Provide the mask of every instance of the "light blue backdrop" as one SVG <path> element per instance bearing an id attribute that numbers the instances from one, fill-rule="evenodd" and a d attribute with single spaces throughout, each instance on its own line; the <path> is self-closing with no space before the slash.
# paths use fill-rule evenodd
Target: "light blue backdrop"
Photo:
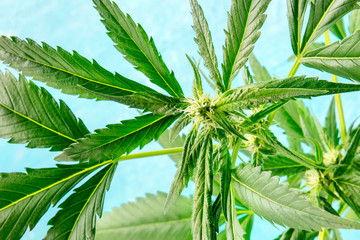
<path id="1" fill-rule="evenodd" d="M 90 0 L 33 0 L 29 1 L 19 0 L 0 0 L 0 34 L 9 36 L 14 35 L 23 38 L 30 38 L 39 42 L 43 41 L 53 46 L 61 46 L 68 51 L 75 50 L 89 59 L 95 59 L 103 66 L 112 71 L 116 71 L 129 78 L 150 85 L 146 78 L 123 59 L 120 53 L 115 50 L 111 41 L 105 33 L 105 28 L 99 20 L 99 17 Z M 137 0 L 115 0 L 124 12 L 130 13 L 135 21 L 141 23 L 148 34 L 153 37 L 157 46 L 169 68 L 174 70 L 176 76 L 183 87 L 187 96 L 191 95 L 192 71 L 185 57 L 185 53 L 198 59 L 197 49 L 193 39 L 194 35 L 190 26 L 192 22 L 188 1 L 180 0 L 153 0 L 149 1 Z M 134 200 L 147 194 L 159 191 L 167 192 L 171 183 L 176 169 L 172 161 L 166 156 L 134 160 L 120 163 L 109 192 L 106 197 L 104 210 L 109 211 L 123 203 Z M 273 75 L 281 78 L 286 76 L 290 69 L 292 64 L 287 61 L 291 51 L 286 14 L 286 4 L 284 0 L 273 0 L 267 11 L 268 17 L 262 29 L 262 35 L 256 44 L 254 53 Z M 63 99 L 70 107 L 77 117 L 82 118 L 90 130 L 101 128 L 108 124 L 131 118 L 137 115 L 136 111 L 115 103 L 82 99 L 72 96 L 62 95 L 60 91 L 45 87 L 58 99 Z M 28 149 L 23 145 L 8 144 L 6 140 L 0 139 L 0 172 L 23 171 L 24 167 L 38 168 L 54 166 L 56 162 L 52 160 L 56 153 L 51 153 L 46 149 Z M 208 20 L 211 29 L 218 58 L 222 59 L 222 46 L 225 36 L 223 29 L 226 27 L 226 13 L 230 7 L 230 1 L 200 0 Z M 252 235 L 253 239 L 272 239 L 278 236 L 282 230 L 281 226 L 275 229 L 270 223 L 257 218 Z M 359 99 L 358 94 L 347 94 L 342 97 L 346 107 L 345 115 L 348 125 L 357 115 Z M 47 222 L 56 210 L 51 210 L 42 219 L 34 230 L 25 234 L 23 239 L 40 239 L 45 236 L 48 227 Z M 322 122 L 331 97 L 322 97 L 316 99 L 309 105 Z M 298 73 L 316 76 L 320 72 L 301 67 Z M 162 149 L 157 143 L 152 143 L 145 147 L 143 151 Z M 356 231 L 344 231 L 344 239 L 354 239 Z M 330 76 L 326 74 L 321 74 L 322 78 L 330 80 Z M 192 186 L 184 193 L 189 194 L 192 190 Z M 0 70 L 7 68 L 0 63 Z M 41 86 L 45 85 L 37 82 Z"/>

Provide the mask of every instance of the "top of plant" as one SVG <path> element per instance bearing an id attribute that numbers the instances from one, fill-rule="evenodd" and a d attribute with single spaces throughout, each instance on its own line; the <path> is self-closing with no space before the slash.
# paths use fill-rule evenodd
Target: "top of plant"
<path id="1" fill-rule="evenodd" d="M 358 0 L 288 0 L 288 14 L 291 43 L 295 58 L 295 63 L 288 76 L 282 79 L 273 79 L 251 54 L 266 17 L 265 12 L 271 0 L 232 0 L 223 50 L 223 62 L 219 66 L 208 25 L 202 9 L 196 0 L 190 0 L 196 42 L 201 58 L 199 62 L 187 56 L 194 75 L 191 97 L 186 97 L 173 72 L 167 67 L 154 43 L 142 27 L 110 0 L 94 0 L 95 7 L 116 48 L 133 66 L 166 93 L 162 93 L 116 73 L 112 73 L 99 65 L 95 60 L 91 62 L 76 52 L 70 53 L 59 47 L 53 48 L 45 43 L 41 45 L 30 39 L 23 40 L 16 37 L 0 37 L 0 59 L 11 67 L 22 72 L 17 79 L 7 71 L 0 74 L 0 138 L 10 138 L 9 143 L 28 143 L 27 147 L 36 148 L 50 147 L 52 151 L 62 151 L 54 160 L 73 163 L 45 169 L 26 169 L 26 173 L 2 173 L 0 180 L 0 239 L 20 239 L 28 227 L 32 229 L 51 204 L 56 205 L 64 198 L 57 213 L 49 222 L 50 228 L 44 239 L 94 239 L 96 216 L 101 217 L 105 193 L 108 189 L 119 161 L 157 154 L 153 153 L 128 154 L 134 150 L 166 135 L 173 141 L 180 141 L 183 147 L 181 159 L 177 159 L 178 169 L 168 195 L 159 194 L 139 201 L 154 207 L 156 213 L 149 213 L 150 220 L 143 220 L 147 208 L 134 219 L 128 215 L 129 222 L 118 221 L 121 226 L 141 224 L 145 221 L 157 222 L 156 214 L 164 221 L 191 217 L 191 232 L 187 224 L 158 229 L 138 228 L 131 232 L 119 231 L 123 239 L 143 239 L 150 236 L 154 239 L 167 239 L 171 236 L 178 236 L 182 239 L 249 239 L 253 212 L 274 223 L 289 227 L 282 237 L 319 232 L 326 234 L 325 229 L 349 228 L 360 229 L 360 223 L 339 216 L 348 206 L 360 217 L 360 183 L 358 147 L 360 139 L 359 127 L 352 126 L 347 136 L 344 123 L 341 130 L 342 138 L 340 143 L 335 117 L 334 101 L 330 107 L 324 128 L 317 123 L 298 99 L 360 90 L 360 84 L 330 82 L 316 77 L 295 76 L 300 64 L 336 75 L 360 82 L 360 34 L 356 20 L 351 21 L 351 34 L 346 37 L 342 17 L 360 7 Z M 46 90 L 27 80 L 25 76 L 41 81 L 65 93 L 91 99 L 114 101 L 144 111 L 139 117 L 106 126 L 90 134 L 82 120 L 76 118 L 64 102 L 57 103 Z M 196 181 L 192 209 L 179 214 L 177 204 L 189 207 L 189 200 L 179 196 L 190 180 Z M 290 147 L 285 147 L 268 128 L 275 122 L 286 131 Z M 343 41 L 318 47 L 315 42 L 323 33 L 328 34 L 328 28 Z M 279 182 L 279 176 L 286 176 L 292 187 L 307 189 L 301 192 Z M 240 80 L 237 76 L 242 68 L 244 85 L 233 89 L 232 82 Z M 238 157 L 240 151 L 249 156 L 249 161 L 239 164 Z M 184 139 L 180 140 L 179 133 L 189 124 L 190 130 Z M 301 146 L 302 142 L 311 147 L 311 152 L 304 152 Z M 337 212 L 331 205 L 335 199 L 341 206 Z M 165 207 L 166 216 L 159 214 L 159 203 Z M 204 83 L 209 84 L 213 92 L 205 92 Z M 255 78 L 246 65 L 249 58 Z M 225 230 L 219 234 L 221 224 L 225 224 Z M 166 152 L 171 154 L 179 150 L 174 148 Z M 306 8 L 311 8 L 306 22 Z M 202 62 L 209 73 L 202 72 Z M 300 185 L 304 177 L 307 185 Z M 64 196 L 74 189 L 72 195 Z M 135 210 L 129 205 L 124 208 Z"/>

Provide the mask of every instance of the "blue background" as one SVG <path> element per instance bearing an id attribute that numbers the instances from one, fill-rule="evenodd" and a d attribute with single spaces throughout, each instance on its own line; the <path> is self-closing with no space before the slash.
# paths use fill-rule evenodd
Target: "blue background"
<path id="1" fill-rule="evenodd" d="M 112 42 L 105 33 L 105 28 L 99 20 L 99 16 L 90 0 L 33 0 L 29 1 L 19 0 L 0 0 L 0 35 L 15 36 L 22 38 L 30 38 L 39 42 L 43 41 L 53 46 L 60 46 L 69 51 L 75 50 L 89 59 L 95 59 L 104 67 L 112 71 L 116 71 L 129 78 L 150 86 L 150 82 L 130 65 L 114 47 Z M 191 26 L 192 22 L 189 3 L 183 0 L 155 0 L 147 1 L 135 0 L 131 1 L 117 0 L 119 7 L 125 12 L 130 13 L 134 20 L 142 25 L 149 35 L 153 37 L 157 47 L 168 67 L 174 71 L 187 96 L 191 96 L 192 71 L 185 57 L 185 53 L 198 59 L 197 49 L 193 39 L 194 35 Z M 114 207 L 156 191 L 168 191 L 176 169 L 173 162 L 166 156 L 156 157 L 120 162 L 110 190 L 106 197 L 104 211 L 110 211 Z M 267 68 L 271 74 L 280 78 L 286 77 L 292 65 L 287 60 L 292 53 L 289 36 L 286 13 L 286 0 L 273 0 L 267 11 L 268 17 L 262 29 L 262 34 L 256 45 L 254 53 Z M 56 99 L 63 99 L 78 117 L 82 118 L 91 131 L 111 123 L 117 123 L 122 120 L 132 118 L 137 115 L 136 111 L 115 103 L 102 101 L 101 102 L 64 95 L 58 90 L 46 87 Z M 58 153 L 52 153 L 45 149 L 29 149 L 21 144 L 8 144 L 6 139 L 0 139 L 0 172 L 24 171 L 24 167 L 38 168 L 55 166 L 56 162 L 52 159 Z M 222 59 L 222 47 L 225 36 L 223 29 L 226 28 L 226 13 L 230 8 L 230 1 L 199 0 L 208 19 L 219 61 Z M 275 228 L 266 221 L 257 218 L 252 234 L 252 239 L 272 239 L 278 236 L 283 229 L 282 227 Z M 359 93 L 343 94 L 347 126 L 358 116 Z M 42 219 L 33 231 L 26 233 L 22 239 L 40 239 L 45 236 L 48 227 L 47 222 L 57 210 L 52 208 Z M 319 97 L 307 104 L 322 122 L 331 99 L 330 97 Z M 323 79 L 331 80 L 331 76 L 302 66 L 297 73 L 312 76 L 319 76 Z M 355 239 L 358 231 L 348 230 L 342 231 L 345 239 Z M 150 143 L 142 151 L 162 149 L 157 143 Z M 193 185 L 184 194 L 191 194 Z M 0 70 L 4 71 L 6 67 L 0 63 Z M 241 79 L 235 79 L 240 85 Z M 35 82 L 41 86 L 45 84 Z"/>

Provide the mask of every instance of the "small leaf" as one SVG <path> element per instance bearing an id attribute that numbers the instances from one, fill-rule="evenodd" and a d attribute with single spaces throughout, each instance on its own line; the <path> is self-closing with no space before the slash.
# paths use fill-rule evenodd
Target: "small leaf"
<path id="1" fill-rule="evenodd" d="M 100 217 L 102 216 L 103 204 L 104 203 L 105 191 L 109 189 L 111 181 L 117 165 L 117 162 L 113 162 L 105 167 L 95 175 L 88 180 L 81 186 L 75 189 L 75 193 L 71 195 L 59 206 L 61 209 L 48 223 L 48 225 L 52 225 L 44 239 L 48 240 L 57 239 L 61 240 L 76 239 L 94 239 L 95 235 L 96 219 L 96 215 Z"/>
<path id="2" fill-rule="evenodd" d="M 356 47 L 360 44 L 360 31 L 359 31 L 345 38 L 341 43 L 335 42 L 329 45 L 319 48 L 308 53 L 302 58 L 301 62 L 306 66 L 313 68 L 346 78 L 360 82 L 360 73 L 358 69 L 360 65 L 360 47 Z"/>
<path id="3" fill-rule="evenodd" d="M 193 86 L 192 88 L 194 97 L 198 99 L 203 95 L 203 89 L 202 85 L 201 76 L 199 70 L 199 66 L 195 64 L 193 60 L 187 55 L 186 56 L 192 67 L 194 72 L 194 77 Z"/>
<path id="4" fill-rule="evenodd" d="M 335 106 L 335 98 L 333 98 L 329 107 L 326 117 L 325 122 L 325 126 L 324 130 L 328 139 L 329 143 L 332 148 L 334 148 L 337 146 L 338 146 L 340 138 L 339 137 L 339 131 L 337 127 L 336 119 Z"/>
<path id="5" fill-rule="evenodd" d="M 119 8 L 116 3 L 109 0 L 93 0 L 95 7 L 103 19 L 102 21 L 108 31 L 108 34 L 115 44 L 116 49 L 124 55 L 126 60 L 133 64 L 135 68 L 143 73 L 155 84 L 167 91 L 171 95 L 175 97 L 183 97 L 183 93 L 181 88 L 174 75 L 174 73 L 169 71 L 157 49 L 152 38 L 149 38 L 141 25 L 137 25 L 129 15 L 125 15 Z"/>
<path id="6" fill-rule="evenodd" d="M 158 138 L 158 142 L 164 149 L 169 148 L 179 148 L 184 146 L 185 140 L 185 135 L 179 135 L 174 138 L 172 142 L 170 140 L 169 142 L 170 136 L 170 132 L 168 129 L 163 132 L 163 134 Z M 172 154 L 168 155 L 176 164 L 177 168 L 178 167 L 181 161 L 182 154 L 181 153 Z"/>
<path id="7" fill-rule="evenodd" d="M 33 83 L 27 81 L 21 74 L 18 81 L 10 72 L 6 71 L 4 76 L 0 70 L 0 116 L 1 120 L 0 125 L 0 138 L 10 138 L 9 143 L 28 143 L 27 147 L 34 148 L 38 148 L 51 147 L 50 151 L 60 151 L 67 147 L 72 143 L 77 142 L 77 139 L 82 137 L 89 132 L 81 120 L 78 120 L 64 102 L 60 100 L 60 106 L 45 88 L 39 88 Z"/>
<path id="8" fill-rule="evenodd" d="M 86 163 L 73 165 L 57 165 L 57 168 L 33 169 L 26 169 L 26 173 L 0 173 L 0 180 L 0 239 L 20 239 L 28 227 L 32 230 L 51 205 L 55 206 L 60 200 L 66 194 L 78 183 L 96 169 L 109 163 L 108 161 L 103 163 L 95 165 Z"/>
<path id="9" fill-rule="evenodd" d="M 171 129 L 169 135 L 170 142 L 173 142 L 176 137 L 180 135 L 178 134 L 191 122 L 189 118 L 185 115 L 184 114 L 179 117 L 179 118 L 175 123 Z"/>
<path id="10" fill-rule="evenodd" d="M 261 172 L 259 167 L 253 168 L 250 164 L 245 167 L 236 169 L 232 176 L 236 192 L 242 201 L 247 205 L 257 214 L 272 222 L 285 226 L 309 231 L 313 230 L 320 231 L 322 227 L 331 228 L 348 228 L 360 229 L 360 223 L 341 218 L 331 214 L 317 207 L 311 205 L 310 200 L 301 195 L 300 192 L 294 189 L 289 189 L 286 183 L 279 184 L 279 177 L 271 177 L 271 172 Z"/>
<path id="11" fill-rule="evenodd" d="M 190 0 L 191 10 L 194 25 L 193 26 L 196 36 L 195 41 L 197 44 L 199 49 L 199 53 L 204 60 L 206 66 L 210 73 L 210 78 L 213 80 L 220 91 L 224 91 L 224 87 L 221 80 L 222 80 L 218 67 L 217 59 L 214 48 L 210 31 L 202 9 L 200 5 L 198 4 L 197 0 Z"/>
<path id="12" fill-rule="evenodd" d="M 257 82 L 262 82 L 272 80 L 272 78 L 271 76 L 265 67 L 260 64 L 260 63 L 253 54 L 250 54 L 249 59 L 250 64 L 252 69 L 254 73 L 254 78 L 256 81 Z"/>
<path id="13" fill-rule="evenodd" d="M 236 76 L 241 68 L 246 62 L 254 47 L 253 45 L 261 35 L 259 30 L 262 26 L 266 18 L 265 12 L 271 0 L 247 0 L 243 1 L 239 0 L 232 0 L 230 15 L 228 13 L 228 31 L 226 31 L 226 40 L 224 48 L 223 46 L 224 54 L 224 64 L 222 65 L 223 71 L 223 80 L 226 90 L 231 88 L 232 81 Z"/>
<path id="14" fill-rule="evenodd" d="M 163 208 L 167 195 L 159 192 L 156 195 L 146 194 L 146 198 L 138 198 L 135 203 L 130 203 L 122 205 L 120 208 L 114 208 L 111 213 L 104 213 L 103 218 L 97 221 L 96 240 L 122 239 L 137 240 L 153 239 L 156 240 L 166 240 L 170 239 L 175 240 L 191 240 L 191 223 L 192 205 L 193 199 L 180 196 L 169 210 L 164 214 Z"/>
<path id="15" fill-rule="evenodd" d="M 110 159 L 116 159 L 125 153 L 129 153 L 137 147 L 143 148 L 142 147 L 154 139 L 158 139 L 162 132 L 168 128 L 179 116 L 172 116 L 147 114 L 131 120 L 122 121 L 122 124 L 115 124 L 107 125 L 107 128 L 95 130 L 95 133 L 89 134 L 84 138 L 79 139 L 78 143 L 73 144 L 62 153 L 55 158 L 58 161 L 68 161 L 72 160 L 81 161 L 104 161 Z"/>
<path id="16" fill-rule="evenodd" d="M 2 35 L 0 38 L 0 59 L 13 68 L 19 70 L 26 76 L 32 77 L 36 80 L 44 82 L 49 86 L 62 90 L 64 93 L 86 98 L 95 98 L 99 100 L 105 100 L 107 99 L 97 95 L 97 93 L 105 94 L 115 96 L 122 96 L 137 92 L 155 92 L 154 90 L 122 76 L 117 73 L 113 74 L 102 67 L 94 60 L 91 62 L 76 52 L 70 53 L 59 47 L 55 49 L 43 42 L 41 46 L 31 39 L 22 40 L 16 37 L 8 38 Z M 89 89 L 92 93 L 84 90 Z"/>
<path id="17" fill-rule="evenodd" d="M 221 203 L 225 219 L 227 220 L 228 215 L 227 211 L 232 209 L 228 209 L 228 202 L 229 192 L 231 180 L 231 163 L 232 165 L 231 158 L 229 152 L 229 150 L 225 141 L 220 145 L 219 152 L 219 157 L 221 162 L 220 173 L 220 189 Z"/>

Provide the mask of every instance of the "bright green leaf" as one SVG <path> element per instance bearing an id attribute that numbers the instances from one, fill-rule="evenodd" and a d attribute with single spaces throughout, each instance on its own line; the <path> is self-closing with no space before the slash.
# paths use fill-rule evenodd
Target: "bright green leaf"
<path id="1" fill-rule="evenodd" d="M 125 15 L 119 8 L 116 3 L 109 0 L 93 0 L 95 4 L 95 7 L 103 19 L 102 21 L 108 31 L 108 34 L 115 44 L 116 49 L 123 54 L 128 61 L 134 65 L 136 69 L 142 72 L 155 84 L 167 91 L 171 95 L 175 97 L 183 97 L 183 93 L 179 84 L 175 78 L 174 73 L 169 71 L 157 49 L 153 40 L 154 39 L 148 37 L 141 25 L 137 25 L 129 15 Z"/>

